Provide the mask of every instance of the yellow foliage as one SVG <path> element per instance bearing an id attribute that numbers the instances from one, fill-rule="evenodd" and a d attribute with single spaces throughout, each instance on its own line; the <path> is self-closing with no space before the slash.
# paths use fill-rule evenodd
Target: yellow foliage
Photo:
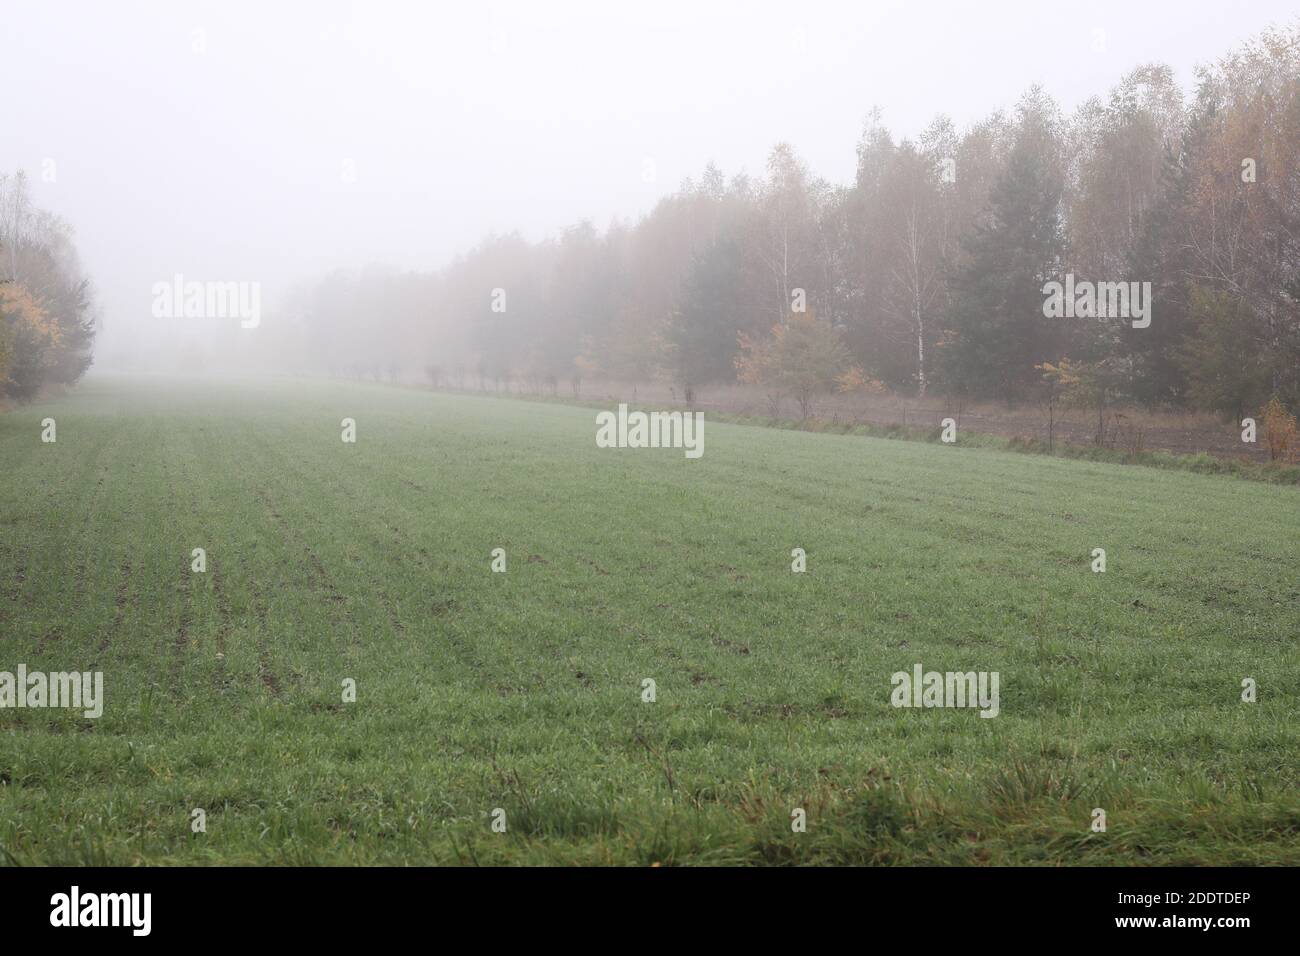
<path id="1" fill-rule="evenodd" d="M 1034 367 L 1041 372 L 1044 382 L 1066 388 L 1079 384 L 1081 380 L 1078 367 L 1066 359 L 1062 359 L 1057 366 L 1047 361 Z"/>
<path id="2" fill-rule="evenodd" d="M 835 377 L 837 391 L 844 393 L 882 394 L 886 389 L 883 383 L 868 376 L 861 366 L 853 365 Z"/>
<path id="3" fill-rule="evenodd" d="M 1294 456 L 1296 448 L 1297 422 L 1296 416 L 1290 414 L 1278 397 L 1274 397 L 1260 410 L 1265 440 L 1269 448 L 1270 459 L 1274 461 L 1287 461 L 1289 456 Z"/>
<path id="4" fill-rule="evenodd" d="M 6 381 L 15 355 L 21 351 L 43 352 L 59 342 L 60 332 L 57 321 L 44 310 L 24 287 L 14 282 L 0 283 L 0 381 Z"/>

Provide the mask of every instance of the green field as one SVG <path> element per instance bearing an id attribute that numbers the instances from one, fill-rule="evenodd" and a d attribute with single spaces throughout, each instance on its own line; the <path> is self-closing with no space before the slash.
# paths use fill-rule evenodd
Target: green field
<path id="1" fill-rule="evenodd" d="M 949 446 L 706 423 L 704 457 L 688 461 L 680 450 L 597 449 L 592 409 L 351 384 L 138 382 L 99 377 L 62 399 L 0 416 L 0 670 L 103 670 L 105 713 L 97 721 L 68 710 L 0 709 L 0 861 L 23 864 L 181 863 L 1066 864 L 1300 863 L 1300 490 L 1217 477 Z M 998 671 L 1001 711 L 892 708 L 890 675 L 920 663 L 929 671 Z M 40 442 L 42 418 L 57 419 L 57 443 Z M 790 572 L 794 547 L 807 549 L 808 573 Z M 357 443 L 340 441 L 341 418 L 357 420 Z M 206 548 L 207 572 L 191 572 L 191 549 Z M 490 571 L 492 549 L 506 549 L 507 573 Z M 1092 808 L 1106 810 L 1107 832 L 1091 831 Z M 791 832 L 794 807 L 807 811 L 807 832 Z M 206 833 L 191 832 L 192 809 L 206 810 Z M 1089 568 L 1096 547 L 1107 550 L 1106 574 Z M 1258 702 L 1241 701 L 1245 677 L 1257 681 Z M 342 702 L 343 680 L 356 680 L 356 703 Z M 493 832 L 493 809 L 505 810 L 506 833 Z M 642 701 L 643 679 L 656 681 L 656 701 Z"/>

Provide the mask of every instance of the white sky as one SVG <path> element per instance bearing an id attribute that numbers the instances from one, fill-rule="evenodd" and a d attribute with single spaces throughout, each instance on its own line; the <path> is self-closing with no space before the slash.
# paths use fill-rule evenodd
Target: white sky
<path id="1" fill-rule="evenodd" d="M 68 218 L 100 295 L 108 334 L 150 334 L 151 285 L 181 272 L 188 279 L 261 281 L 265 310 L 291 281 L 339 266 L 437 267 L 494 229 L 540 238 L 584 217 L 603 228 L 612 217 L 635 218 L 711 159 L 728 175 L 743 169 L 756 174 L 775 141 L 789 140 L 815 172 L 840 183 L 852 179 L 863 117 L 877 104 L 895 135 L 914 135 L 939 111 L 961 127 L 1013 102 L 1030 83 L 1041 82 L 1068 110 L 1144 61 L 1167 61 L 1190 89 L 1194 65 L 1217 58 L 1270 24 L 1285 24 L 1297 14 L 1294 0 L 1121 2 L 675 2 L 531 3 L 427 2 L 78 2 L 4 0 L 0 28 L 0 170 L 27 169 L 37 203 Z M 41 181 L 45 160 L 56 163 L 57 181 Z M 653 159 L 658 178 L 644 182 L 644 160 Z M 355 183 L 343 180 L 347 160 L 354 162 Z M 1094 52 L 1097 30 L 1104 31 L 1104 52 Z"/>

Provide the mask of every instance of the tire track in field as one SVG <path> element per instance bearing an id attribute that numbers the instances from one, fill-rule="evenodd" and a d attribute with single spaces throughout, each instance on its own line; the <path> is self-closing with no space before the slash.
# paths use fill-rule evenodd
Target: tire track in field
<path id="1" fill-rule="evenodd" d="M 403 529 L 424 526 L 431 520 L 428 512 L 410 507 L 411 497 L 396 488 L 397 484 L 427 493 L 427 489 L 394 470 L 385 470 L 368 461 L 360 462 L 355 476 L 348 475 L 367 495 L 372 507 L 388 525 L 402 554 L 413 556 L 422 573 L 430 580 L 437 580 L 440 574 L 445 577 L 447 571 L 434 566 L 421 538 L 413 538 Z M 476 643 L 466 640 L 454 623 L 438 620 L 455 608 L 458 589 L 446 588 L 443 593 L 454 595 L 434 602 L 431 607 L 432 625 L 436 636 L 443 638 L 461 663 L 481 686 L 501 694 L 511 693 L 516 688 L 504 680 L 500 670 L 489 665 Z M 376 488 L 383 488 L 385 484 L 392 486 L 392 492 L 379 496 L 372 494 Z M 371 534 L 372 540 L 384 542 Z"/>
<path id="2" fill-rule="evenodd" d="M 344 484 L 348 492 L 346 500 L 365 501 L 383 523 L 388 524 L 405 557 L 410 555 L 424 575 L 435 581 L 439 572 L 426 560 L 428 552 L 403 534 L 403 529 L 426 527 L 430 522 L 429 510 L 411 506 L 412 497 L 404 488 L 428 495 L 429 489 L 405 474 L 388 459 L 357 458 L 353 467 L 331 473 L 332 485 Z M 659 621 L 634 618 L 626 621 L 615 615 L 619 630 L 645 649 L 651 660 L 667 668 L 692 687 L 717 684 L 723 679 L 715 675 L 735 664 L 734 656 L 748 656 L 748 647 L 741 641 L 728 641 L 714 633 L 713 629 L 697 627 L 694 637 L 709 641 L 707 646 L 695 647 L 692 642 L 675 641 Z M 477 651 L 481 645 L 466 640 L 456 627 L 435 621 L 434 627 L 482 686 L 503 692 L 502 675 L 497 668 L 489 669 Z M 577 559 L 603 578 L 611 573 L 595 561 L 579 555 Z M 373 530 L 380 522 L 366 522 L 362 526 L 369 540 L 385 543 Z M 303 472 L 307 478 L 318 481 L 324 470 L 319 468 L 314 472 Z M 440 602 L 449 607 L 453 602 Z"/>
<path id="3" fill-rule="evenodd" d="M 263 587 L 256 579 L 250 578 L 248 584 L 253 593 L 254 612 L 258 621 L 255 643 L 258 662 L 259 678 L 272 697 L 277 699 L 281 698 L 280 681 L 272 666 L 273 662 L 267 637 L 268 627 L 268 608 Z M 283 531 L 286 526 L 281 516 L 271 505 L 269 499 L 260 488 L 254 493 L 262 505 Z"/>
<path id="4" fill-rule="evenodd" d="M 215 675 L 218 691 L 224 691 L 229 685 L 225 662 L 227 650 L 227 638 L 233 629 L 231 609 L 222 578 L 219 563 L 213 558 L 208 572 L 211 576 L 214 599 L 216 603 L 219 617 L 218 627 L 215 638 L 216 650 L 216 670 Z"/>
<path id="5" fill-rule="evenodd" d="M 245 623 L 252 637 L 259 683 L 274 700 L 283 700 L 286 681 L 276 670 L 270 639 L 268 587 L 261 582 L 255 568 L 249 568 L 239 579 L 240 593 L 247 592 L 247 610 L 237 618 Z M 236 679 L 230 672 L 227 658 L 231 649 L 230 640 L 236 629 L 237 616 L 232 603 L 229 581 L 223 573 L 223 558 L 209 552 L 207 556 L 208 568 L 218 620 L 214 641 L 217 656 L 214 679 L 218 693 L 225 693 Z M 273 536 L 285 539 L 289 538 L 288 527 L 267 494 L 259 489 L 250 489 L 255 500 L 272 517 L 276 530 Z M 207 477 L 220 476 L 230 463 L 228 455 L 217 449 L 215 461 L 202 460 L 200 466 Z M 197 503 L 191 482 L 191 515 L 198 515 Z M 273 461 L 276 453 L 257 456 L 263 461 Z M 230 520 L 229 514 L 223 512 L 218 515 L 218 522 Z M 268 523 L 253 521 L 251 527 L 263 527 Z M 268 450 L 274 452 L 270 445 L 262 441 Z M 240 435 L 245 439 L 256 436 Z"/>
<path id="6" fill-rule="evenodd" d="M 104 479 L 101 474 L 95 483 L 93 492 L 88 502 L 78 502 L 78 506 L 84 508 L 84 515 L 77 531 L 70 537 L 74 543 L 66 546 L 61 544 L 59 548 L 70 547 L 79 557 L 73 575 L 72 594 L 67 606 L 74 608 L 80 607 L 84 601 L 88 563 L 87 557 L 94 516 L 104 495 Z M 39 638 L 34 653 L 40 655 L 49 644 L 59 642 L 64 637 L 57 625 L 52 629 L 47 631 Z"/>
<path id="7" fill-rule="evenodd" d="M 273 698 L 280 699 L 282 695 L 280 680 L 273 668 L 269 645 L 266 639 L 268 610 L 267 604 L 262 586 L 255 581 L 250 580 L 249 584 L 254 596 L 254 612 L 258 620 L 257 636 L 255 640 L 258 662 L 258 672 L 260 681 Z"/>
<path id="8" fill-rule="evenodd" d="M 99 508 L 105 494 L 105 484 L 104 473 L 108 471 L 105 465 L 96 479 L 91 499 L 85 507 L 85 514 L 77 538 L 79 545 L 76 550 L 80 556 L 74 574 L 73 601 L 79 606 L 85 597 L 88 563 L 86 555 L 89 551 L 88 545 L 92 543 L 88 540 L 92 534 L 95 515 L 99 513 Z"/>
<path id="9" fill-rule="evenodd" d="M 24 543 L 19 550 L 14 562 L 14 573 L 8 596 L 9 602 L 16 604 L 24 595 L 25 590 L 24 586 L 27 580 L 27 572 L 31 549 L 30 543 Z M 30 600 L 26 600 L 25 604 L 30 605 Z"/>
<path id="10" fill-rule="evenodd" d="M 42 573 L 39 559 L 35 562 L 37 570 L 32 570 L 32 539 L 25 539 L 14 560 L 14 577 L 8 593 L 9 601 L 0 603 L 0 622 L 10 619 L 10 606 L 20 603 L 25 608 L 35 608 L 40 598 L 42 606 L 80 607 L 83 602 L 88 564 L 86 556 L 93 549 L 86 544 L 94 516 L 104 496 L 104 441 L 102 437 L 91 445 L 70 466 L 45 482 L 49 512 L 39 510 L 21 517 L 35 522 L 37 528 L 53 528 L 53 533 L 41 537 L 38 552 L 50 555 L 57 565 Z M 57 575 L 60 584 L 67 580 L 68 569 L 65 563 L 69 554 L 79 555 L 80 559 L 72 573 L 71 595 L 63 589 L 41 588 Z M 57 623 L 38 637 L 35 653 L 65 637 L 65 629 Z M 69 503 L 84 514 L 79 523 L 59 520 Z M 87 488 L 92 489 L 90 499 L 82 496 Z M 100 475 L 92 484 L 98 466 Z"/>
<path id="11" fill-rule="evenodd" d="M 349 525 L 351 534 L 376 546 L 381 556 L 396 547 L 398 553 L 414 561 L 422 574 L 433 581 L 440 572 L 432 565 L 428 550 L 402 533 L 403 526 L 418 526 L 429 517 L 403 506 L 406 499 L 401 496 L 375 495 L 374 491 L 385 483 L 396 482 L 419 489 L 419 485 L 394 472 L 382 472 L 365 462 L 357 471 L 334 472 L 329 485 L 321 478 L 325 469 L 294 468 L 295 481 L 331 491 L 346 480 L 347 493 L 343 498 L 350 502 L 366 501 L 378 518 L 377 522 L 359 521 Z M 487 665 L 472 645 L 466 643 L 453 628 L 438 620 L 453 609 L 456 603 L 454 597 L 433 601 L 428 612 L 436 635 L 445 638 L 457 659 L 481 685 L 499 689 L 499 675 L 490 673 Z M 406 631 L 390 593 L 381 581 L 372 579 L 368 586 L 379 598 L 389 618 L 402 633 Z M 377 533 L 373 526 L 381 522 L 395 535 L 391 540 Z M 377 479 L 367 480 L 360 476 L 361 471 L 379 475 Z M 399 505 L 398 509 L 376 507 L 380 504 Z M 390 513 L 396 509 L 402 514 L 396 518 Z"/>
<path id="12" fill-rule="evenodd" d="M 358 645 L 358 625 L 347 603 L 349 599 L 338 587 L 325 566 L 308 541 L 277 509 L 265 489 L 259 488 L 253 493 L 273 521 L 282 539 L 294 549 L 301 548 L 313 590 L 323 595 L 331 618 L 345 626 L 348 635 L 343 647 L 345 661 L 350 665 L 355 659 L 355 652 Z M 259 629 L 258 643 L 259 659 L 263 661 L 269 678 L 263 680 L 270 687 L 278 687 L 278 680 L 270 670 L 270 655 L 265 636 L 266 606 L 260 587 L 254 584 L 254 589 L 258 597 L 258 614 L 262 625 Z"/>
<path id="13" fill-rule="evenodd" d="M 77 497 L 76 506 L 82 513 L 81 520 L 65 538 L 61 536 L 51 550 L 58 554 L 74 554 L 79 557 L 72 571 L 72 585 L 70 595 L 61 601 L 66 612 L 82 608 L 86 602 L 86 583 L 89 566 L 89 555 L 94 552 L 96 543 L 93 539 L 96 517 L 105 496 L 105 475 L 109 469 L 103 463 L 104 450 L 102 441 L 88 450 L 83 471 L 64 480 L 78 493 L 88 485 L 91 489 L 89 497 Z M 60 642 L 65 637 L 64 628 L 57 623 L 39 637 L 34 653 L 39 655 L 51 644 Z M 66 622 L 66 613 L 59 617 Z"/>
<path id="14" fill-rule="evenodd" d="M 181 671 L 191 650 L 196 653 L 202 648 L 202 639 L 193 632 L 194 604 L 194 594 L 202 579 L 192 570 L 192 550 L 187 546 L 182 548 L 181 561 L 182 586 L 185 591 L 185 599 L 181 612 L 174 646 L 175 654 L 173 665 L 172 679 L 179 689 Z M 185 462 L 180 462 L 180 470 L 183 487 L 188 490 L 189 512 L 192 529 L 200 525 L 198 500 L 192 475 Z M 206 554 L 208 542 L 200 542 L 205 550 L 205 562 L 211 563 L 211 556 Z M 215 563 L 210 568 L 205 564 L 205 574 L 215 574 Z M 220 652 L 224 654 L 224 636 L 219 633 Z M 169 481 L 169 499 L 172 499 L 171 486 Z"/>
<path id="15" fill-rule="evenodd" d="M 329 462 L 313 461 L 285 456 L 281 448 L 257 436 L 253 436 L 262 447 L 261 460 L 274 463 L 276 476 L 304 493 L 309 489 L 318 492 L 324 501 L 340 500 L 351 507 L 328 510 L 331 517 L 349 519 L 344 526 L 353 538 L 378 544 L 381 557 L 396 544 L 402 556 L 416 555 L 420 572 L 436 579 L 439 572 L 432 565 L 428 551 L 400 538 L 393 542 L 375 532 L 375 526 L 380 520 L 396 531 L 402 522 L 414 520 L 417 525 L 428 520 L 428 514 L 417 515 L 406 508 L 399 509 L 400 519 L 391 512 L 377 514 L 378 521 L 363 520 L 356 502 L 366 502 L 373 512 L 378 501 L 393 505 L 393 498 L 374 496 L 375 483 L 366 484 L 364 475 L 357 471 L 324 467 Z M 429 616 L 438 635 L 444 636 L 456 662 L 476 681 L 487 688 L 499 684 L 476 651 L 440 619 L 456 605 L 454 599 L 432 601 Z M 376 573 L 364 583 L 368 593 L 376 597 L 395 631 L 404 634 L 421 629 L 421 623 L 402 618 L 401 606 Z M 339 594 L 318 556 L 307 545 L 304 537 L 275 512 L 270 498 L 265 491 L 256 491 L 255 496 L 285 531 L 285 538 L 303 547 L 315 565 L 313 573 L 318 583 L 322 574 L 335 595 Z M 357 621 L 350 610 L 345 609 L 349 628 L 349 641 L 345 648 L 345 656 L 350 664 L 362 649 Z M 400 480 L 400 476 L 388 471 L 382 475 L 383 485 Z M 375 561 L 370 567 L 387 570 Z M 320 518 L 308 516 L 319 526 Z M 331 606 L 344 602 L 330 601 Z"/>
<path id="16" fill-rule="evenodd" d="M 132 566 L 128 559 L 119 564 L 119 576 L 114 595 L 114 608 L 113 619 L 101 638 L 96 650 L 96 659 L 91 666 L 92 671 L 99 664 L 102 657 L 107 652 L 121 628 L 130 599 L 130 592 L 132 580 Z"/>
<path id="17" fill-rule="evenodd" d="M 253 608 L 257 621 L 255 641 L 259 680 L 274 699 L 282 699 L 281 681 L 273 667 L 273 660 L 267 636 L 269 611 L 265 590 L 255 577 L 249 577 L 248 584 L 253 596 Z M 254 494 L 280 526 L 284 527 L 282 518 L 271 506 L 269 500 L 259 488 Z"/>
<path id="18" fill-rule="evenodd" d="M 63 637 L 62 631 L 57 625 L 52 628 L 44 632 L 38 640 L 35 649 L 34 654 L 39 655 L 45 650 L 48 645 L 61 641 Z"/>
<path id="19" fill-rule="evenodd" d="M 179 557 L 179 578 L 174 585 L 174 593 L 180 596 L 176 627 L 168 648 L 168 683 L 174 695 L 181 696 L 181 678 L 190 639 L 190 633 L 193 616 L 193 591 L 194 583 L 188 551 L 182 547 Z M 164 453 L 160 458 L 160 466 L 166 491 L 165 498 L 166 513 L 175 521 L 179 514 L 176 481 L 168 462 L 168 456 Z"/>
<path id="20" fill-rule="evenodd" d="M 435 601 L 430 606 L 429 613 L 438 635 L 445 638 L 462 664 L 485 686 L 490 684 L 500 692 L 501 684 L 495 678 L 489 682 L 487 665 L 473 647 L 462 640 L 453 627 L 438 627 L 440 617 L 450 612 L 455 606 L 455 599 L 449 598 Z M 366 540 L 375 545 L 380 553 L 384 553 L 385 545 L 396 545 L 400 553 L 410 556 L 424 576 L 431 578 L 437 573 L 429 561 L 429 552 L 423 547 L 404 547 L 400 527 L 396 525 L 388 525 L 388 530 L 394 534 L 393 539 L 388 539 L 368 529 L 363 533 Z M 388 591 L 379 583 L 374 587 L 396 633 L 405 636 L 406 628 L 400 620 Z"/>
<path id="21" fill-rule="evenodd" d="M 387 588 L 381 582 L 373 582 L 372 586 L 373 592 L 378 598 L 395 636 L 406 637 L 406 625 L 402 620 L 394 601 Z M 382 539 L 372 534 L 366 536 L 370 541 L 382 542 Z"/>
<path id="22" fill-rule="evenodd" d="M 118 568 L 118 577 L 114 591 L 112 620 L 105 628 L 95 650 L 96 659 L 91 669 L 96 668 L 112 646 L 121 631 L 132 597 L 132 593 L 134 568 L 129 557 L 121 558 Z M 135 501 L 131 500 L 130 504 L 117 515 L 117 523 L 126 527 L 130 519 L 135 517 Z"/>
<path id="23" fill-rule="evenodd" d="M 0 621 L 8 621 L 12 616 L 8 605 L 17 603 L 21 594 L 22 586 L 26 579 L 26 564 L 30 550 L 30 545 L 25 543 L 15 552 L 5 545 L 3 553 L 6 563 L 12 555 L 13 567 L 13 577 L 5 588 L 4 597 L 4 606 L 0 608 Z"/>
<path id="24" fill-rule="evenodd" d="M 349 638 L 349 660 L 353 651 L 359 647 L 359 626 L 347 603 L 348 599 L 337 587 L 324 564 L 304 536 L 295 529 L 292 533 L 295 540 L 302 545 L 316 586 L 325 591 L 330 602 L 341 605 L 348 624 Z M 371 580 L 368 584 L 369 589 L 377 596 L 384 611 L 395 631 L 400 634 L 406 629 L 389 594 L 380 582 Z M 366 534 L 369 539 L 373 540 L 373 534 Z M 281 520 L 283 527 L 290 527 Z M 316 527 L 320 519 L 314 519 Z M 279 519 L 278 513 L 272 516 Z"/>
<path id="25" fill-rule="evenodd" d="M 373 493 L 386 484 L 399 484 L 419 490 L 419 486 L 396 471 L 386 470 L 367 460 L 358 464 L 358 475 L 363 470 L 369 477 L 359 477 L 353 480 L 374 507 L 381 502 L 388 507 L 379 513 L 386 519 L 397 522 L 390 529 L 397 535 L 401 535 L 401 527 L 418 527 L 429 520 L 429 514 L 410 508 L 409 497 L 400 493 L 378 496 Z M 658 635 L 659 628 L 649 628 L 656 636 L 646 632 L 644 618 L 619 624 L 619 630 L 631 635 L 634 641 L 648 647 L 650 656 L 656 661 L 667 661 L 671 668 L 694 686 L 706 683 L 715 683 L 719 680 L 706 671 L 706 666 L 717 663 L 710 658 L 699 662 L 683 659 L 684 648 L 668 643 L 669 638 Z M 458 656 L 484 687 L 502 692 L 501 674 L 489 669 L 474 645 L 468 644 L 459 637 L 454 627 L 444 627 L 440 633 L 456 651 Z M 429 553 L 425 548 L 412 545 L 403 548 L 403 554 L 415 554 L 426 560 Z M 600 576 L 611 574 L 592 560 L 578 558 Z M 432 576 L 438 572 L 422 559 L 422 568 Z M 400 513 L 400 518 L 390 518 L 389 511 Z"/>
<path id="26" fill-rule="evenodd" d="M 218 615 L 213 640 L 215 663 L 213 678 L 216 692 L 225 694 L 234 682 L 227 665 L 231 636 L 234 632 L 236 617 L 231 601 L 223 566 L 227 554 L 236 554 L 231 538 L 226 538 L 224 547 L 210 548 L 211 541 L 205 541 L 207 575 L 210 581 L 213 602 Z M 235 450 L 226 448 L 222 442 L 199 438 L 196 442 L 195 462 L 211 501 L 213 480 L 229 462 Z M 229 514 L 223 511 L 214 516 L 210 510 L 200 509 L 197 487 L 188 469 L 181 465 L 189 489 L 190 513 L 195 527 L 203 530 L 205 539 L 220 534 L 221 523 L 231 520 Z M 278 697 L 278 679 L 271 673 L 269 682 L 258 680 Z M 259 655 L 259 673 L 266 673 L 267 659 Z M 264 623 L 267 610 L 263 605 L 258 616 Z M 238 566 L 238 556 L 230 558 L 233 566 Z M 208 430 L 200 427 L 200 433 Z"/>
<path id="27" fill-rule="evenodd" d="M 183 552 L 180 556 L 180 569 L 181 579 L 176 590 L 185 592 L 179 613 L 179 619 L 172 645 L 172 657 L 169 669 L 169 679 L 175 693 L 179 695 L 181 691 L 181 675 L 190 641 L 190 631 L 193 614 L 193 574 L 189 560 Z"/>
<path id="28" fill-rule="evenodd" d="M 13 578 L 5 589 L 3 605 L 0 605 L 0 623 L 7 623 L 18 615 L 17 606 L 23 597 L 31 548 L 30 543 L 24 543 L 15 554 L 13 560 Z M 9 627 L 0 628 L 0 634 L 14 642 L 17 636 L 15 630 Z M 27 606 L 31 603 L 25 601 L 23 606 Z M 7 554 L 13 554 L 6 549 Z"/>
<path id="29" fill-rule="evenodd" d="M 304 536 L 297 528 L 290 526 L 271 508 L 265 491 L 258 491 L 259 497 L 286 533 L 286 537 L 301 545 L 317 588 L 324 591 L 331 605 L 341 605 L 348 629 L 348 641 L 345 647 L 345 658 L 351 663 L 362 648 L 359 623 L 348 604 L 347 598 L 337 587 L 323 562 Z M 283 466 L 278 473 L 298 488 L 313 486 L 327 493 L 325 497 L 333 497 L 337 489 L 320 478 L 324 471 L 315 472 L 301 467 L 297 458 L 282 458 Z M 394 633 L 400 636 L 406 634 L 407 626 L 391 593 L 381 580 L 373 578 L 366 582 L 367 592 L 377 599 Z M 384 544 L 383 539 L 376 536 L 371 527 L 363 522 L 361 533 L 354 526 L 349 528 L 351 537 Z M 310 514 L 306 516 L 316 528 L 320 526 L 320 518 Z M 357 496 L 346 496 L 345 501 L 365 500 L 369 496 L 362 494 Z M 268 446 L 268 455 L 276 450 Z M 342 514 L 347 512 L 338 511 L 330 514 Z"/>

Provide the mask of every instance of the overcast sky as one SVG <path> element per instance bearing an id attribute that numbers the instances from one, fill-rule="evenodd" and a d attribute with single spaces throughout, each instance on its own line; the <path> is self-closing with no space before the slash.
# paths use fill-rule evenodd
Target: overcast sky
<path id="1" fill-rule="evenodd" d="M 851 180 L 862 121 L 874 104 L 896 135 L 914 135 L 938 112 L 948 113 L 960 128 L 1014 102 L 1027 86 L 1038 81 L 1067 108 L 1107 89 L 1135 64 L 1168 62 L 1188 89 L 1196 64 L 1213 60 L 1262 29 L 1295 17 L 1295 0 L 1140 2 L 750 2 L 459 3 L 220 2 L 110 3 L 7 0 L 0 21 L 0 170 L 26 169 L 36 202 L 70 220 L 104 311 L 103 359 L 126 331 L 151 335 L 151 285 L 181 272 L 187 279 L 259 281 L 271 306 L 289 282 L 341 266 L 437 267 L 490 232 L 516 229 L 536 240 L 584 217 L 603 228 L 614 217 L 635 218 L 712 159 L 727 173 L 761 171 L 767 151 L 778 140 L 790 141 L 815 172 L 839 183 Z"/>

